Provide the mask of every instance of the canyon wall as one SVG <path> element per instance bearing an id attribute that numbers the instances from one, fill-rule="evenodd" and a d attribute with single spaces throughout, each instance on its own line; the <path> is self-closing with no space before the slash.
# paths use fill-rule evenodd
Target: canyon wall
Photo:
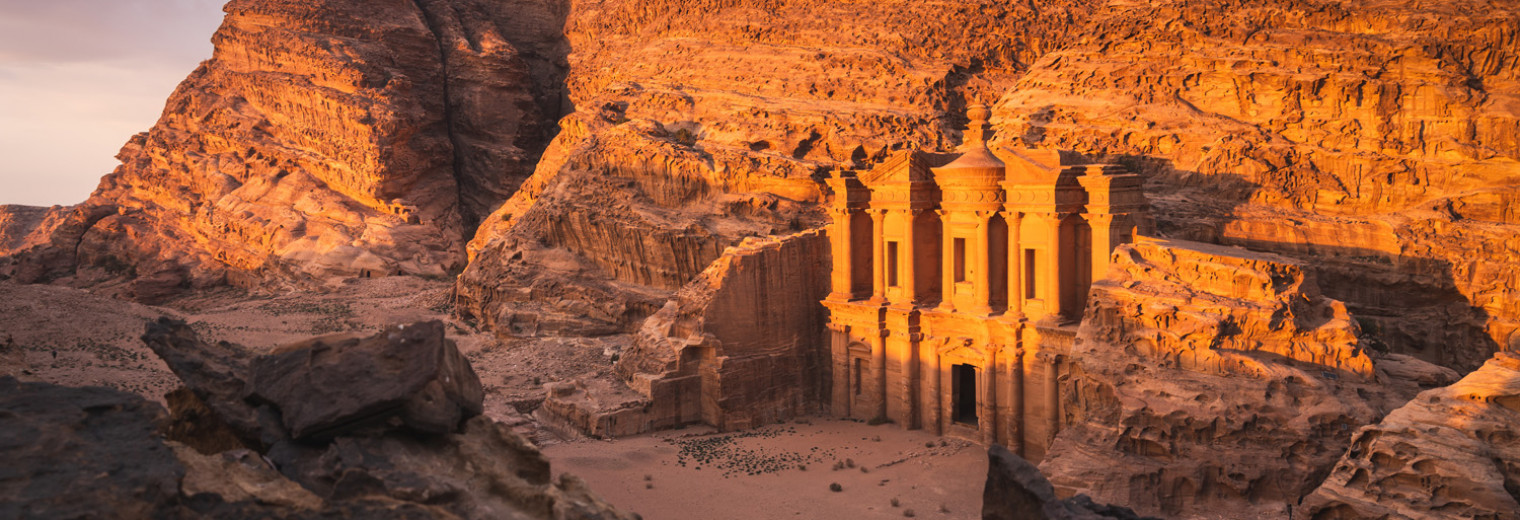
<path id="1" fill-rule="evenodd" d="M 1065 44 L 1039 57 L 996 107 L 997 141 L 1011 145 L 1055 147 L 1118 160 L 1151 176 L 1148 188 L 1161 234 L 1239 245 L 1312 259 L 1326 293 L 1347 303 L 1386 347 L 1466 371 L 1510 343 L 1520 325 L 1520 221 L 1515 210 L 1520 191 L 1520 13 L 1514 8 L 1476 1 L 1432 2 L 1261 1 L 1181 1 L 1117 2 L 1073 27 Z"/>
<path id="2" fill-rule="evenodd" d="M 991 101 L 1012 85 L 1029 63 L 1060 40 L 1063 29 L 1089 12 L 1095 1 L 1044 6 L 988 1 L 932 3 L 745 0 L 655 1 L 575 1 L 565 32 L 573 50 L 566 85 L 576 111 L 560 121 L 562 129 L 523 188 L 481 226 L 469 249 L 471 262 L 458 284 L 460 313 L 505 334 L 532 320 L 573 321 L 562 308 L 594 307 L 623 313 L 578 324 L 582 334 L 635 329 L 662 301 L 744 237 L 789 233 L 823 225 L 825 218 L 817 205 L 826 197 L 820 181 L 827 168 L 865 166 L 909 145 L 942 150 L 956 145 L 966 103 Z M 558 309 L 521 303 L 524 291 L 544 291 L 538 271 L 549 272 Z M 541 269 L 525 260 L 527 251 L 544 251 L 578 265 L 572 269 Z"/>
<path id="3" fill-rule="evenodd" d="M 1062 384 L 1061 421 L 1065 425 L 1040 467 L 1060 491 L 1088 494 L 1100 502 L 1123 504 L 1141 513 L 1173 517 L 1221 515 L 1237 518 L 1281 518 L 1285 507 L 1313 491 L 1349 445 L 1354 427 L 1375 421 L 1425 387 L 1449 384 L 1456 373 L 1405 355 L 1379 355 L 1364 348 L 1359 327 L 1343 305 L 1320 294 L 1313 276 L 1295 261 L 1280 256 L 1206 244 L 1146 239 L 1116 249 L 1109 277 L 1093 284 L 1089 304 L 1073 350 L 1071 375 Z"/>
<path id="4" fill-rule="evenodd" d="M 394 274 L 443 275 L 464 265 L 464 245 L 477 221 L 513 193 L 552 136 L 563 97 L 553 73 L 565 70 L 566 43 L 555 21 L 568 13 L 551 2 L 518 2 L 511 11 L 486 0 L 283 1 L 235 0 L 226 5 L 227 18 L 214 36 L 215 52 L 174 91 L 155 127 L 130 139 L 118 156 L 122 163 L 82 205 L 51 209 L 37 227 L 9 229 L 0 253 L 10 259 L 0 275 L 26 282 L 59 280 L 148 301 L 182 290 L 230 282 L 250 286 L 286 281 Z"/>

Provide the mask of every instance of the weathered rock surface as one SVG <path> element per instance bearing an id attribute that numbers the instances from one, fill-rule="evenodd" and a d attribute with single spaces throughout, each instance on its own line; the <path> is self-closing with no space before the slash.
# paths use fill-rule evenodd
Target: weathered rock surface
<path id="1" fill-rule="evenodd" d="M 1380 370 L 1378 359 L 1362 347 L 1358 329 L 1336 302 L 1319 296 L 1312 277 L 1287 258 L 1233 248 L 1148 240 L 1118 248 L 1109 278 L 1095 283 L 1073 353 L 1073 370 L 1062 389 L 1062 429 L 1040 467 L 1063 491 L 1087 493 L 1099 502 L 1122 504 L 1142 513 L 1171 517 L 1226 514 L 1234 518 L 1278 518 L 1316 487 L 1350 443 L 1353 429 L 1375 421 L 1413 396 L 1421 387 L 1445 385 L 1455 373 L 1407 356 L 1396 356 L 1392 371 Z"/>
<path id="2" fill-rule="evenodd" d="M 1348 450 L 1319 488 L 1304 501 L 1307 512 L 1315 519 L 1384 518 L 1520 518 L 1520 442 L 1514 433 L 1520 429 L 1520 356 L 1502 352 L 1452 386 L 1422 392 L 1409 403 L 1385 416 L 1381 422 L 1358 429 Z"/>
<path id="3" fill-rule="evenodd" d="M 1062 500 L 1056 497 L 1053 487 L 1037 467 L 999 445 L 993 445 L 989 450 L 989 468 L 983 497 L 982 520 L 1092 520 L 1110 518 L 1138 520 L 1142 518 L 1127 508 L 1095 504 L 1085 494 Z"/>
<path id="4" fill-rule="evenodd" d="M 551 387 L 543 410 L 585 433 L 600 436 L 615 436 L 700 423 L 726 430 L 751 428 L 817 412 L 827 398 L 829 371 L 821 300 L 829 290 L 829 242 L 823 230 L 812 230 L 786 236 L 748 239 L 729 250 L 643 323 L 632 345 L 623 351 L 615 367 L 616 376 L 634 392 L 587 383 Z"/>
<path id="5" fill-rule="evenodd" d="M 228 282 L 247 285 L 349 276 L 401 273 L 440 275 L 464 266 L 463 246 L 480 218 L 495 209 L 528 174 L 551 135 L 561 108 L 564 70 L 563 5 L 555 2 L 462 0 L 319 1 L 236 0 L 226 5 L 227 17 L 213 39 L 216 53 L 179 85 L 155 128 L 131 138 L 118 156 L 122 163 L 85 203 L 69 208 L 0 210 L 1 274 L 27 282 L 62 280 L 144 300 L 157 300 L 183 290 Z"/>
<path id="6" fill-rule="evenodd" d="M 1322 297 L 1315 276 L 1287 257 L 1199 243 L 1142 238 L 1136 243 L 1122 246 L 1115 251 L 1109 279 L 1098 281 L 1083 325 L 1093 334 L 1088 340 L 1123 347 L 1126 352 L 1185 370 L 1222 375 L 1264 376 L 1269 371 L 1261 366 L 1263 355 L 1314 364 L 1350 377 L 1371 379 L 1374 374 L 1372 361 L 1360 343 L 1359 329 L 1341 302 Z"/>
<path id="7" fill-rule="evenodd" d="M 1312 259 L 1327 295 L 1345 301 L 1381 342 L 1401 351 L 1466 372 L 1512 341 L 1520 322 L 1520 285 L 1515 284 L 1520 255 L 1520 222 L 1515 211 L 1520 163 L 1520 43 L 1515 6 L 1472 1 L 1430 3 L 1393 0 L 1366 2 L 1285 0 L 1205 2 L 1161 0 L 1111 3 L 1072 27 L 1063 44 L 1039 57 L 1000 102 L 994 118 L 998 143 L 1047 146 L 1114 158 L 1153 176 L 1149 194 L 1163 235 L 1236 244 Z"/>
<path id="8" fill-rule="evenodd" d="M 208 368 L 203 377 L 186 377 L 185 384 L 205 407 L 181 406 L 182 411 L 208 410 L 273 463 L 240 448 L 203 456 L 204 446 L 177 447 L 191 473 L 206 479 L 181 485 L 186 495 L 205 491 L 222 497 L 216 501 L 181 501 L 188 515 L 244 515 L 237 507 L 248 499 L 280 510 L 271 515 L 319 515 L 347 517 L 610 519 L 631 517 L 604 503 L 571 475 L 552 482 L 548 463 L 531 443 L 501 424 L 480 415 L 483 396 L 478 378 L 436 321 L 388 327 L 370 338 L 324 336 L 289 345 L 255 358 L 235 344 L 207 345 L 184 323 L 163 319 L 150 325 L 144 339 L 178 374 Z M 188 423 L 190 418 L 176 416 L 176 424 Z"/>
<path id="9" fill-rule="evenodd" d="M 471 264 L 459 280 L 460 311 L 503 334 L 545 331 L 591 334 L 633 330 L 728 248 L 746 237 L 783 234 L 820 226 L 823 216 L 815 205 L 824 198 L 820 173 L 833 166 L 863 166 L 907 145 L 938 149 L 954 146 L 943 137 L 957 133 L 966 99 L 989 101 L 999 95 L 1037 55 L 1062 37 L 1063 27 L 1092 9 L 1087 1 L 1053 6 L 987 1 L 905 4 L 894 2 L 835 3 L 816 0 L 771 1 L 618 1 L 575 3 L 565 32 L 575 51 L 566 84 L 577 111 L 561 121 L 562 130 L 523 189 L 483 224 L 470 246 Z"/>
<path id="10" fill-rule="evenodd" d="M 417 432 L 440 434 L 456 431 L 463 420 L 483 412 L 483 391 L 480 380 L 453 342 L 445 338 L 443 322 L 433 321 L 387 327 L 377 335 L 361 338 L 351 335 L 325 336 L 286 346 L 253 362 L 246 401 L 271 404 L 279 410 L 284 425 L 295 440 L 331 436 L 395 419 Z"/>
<path id="11" fill-rule="evenodd" d="M 172 506 L 177 501 L 180 482 L 185 473 L 172 451 L 153 435 L 167 418 L 163 408 L 135 395 L 102 388 L 70 388 L 41 383 L 22 383 L 8 376 L 0 379 L 0 460 L 0 516 L 7 518 L 83 518 L 108 514 L 122 518 L 147 518 L 160 509 Z"/>

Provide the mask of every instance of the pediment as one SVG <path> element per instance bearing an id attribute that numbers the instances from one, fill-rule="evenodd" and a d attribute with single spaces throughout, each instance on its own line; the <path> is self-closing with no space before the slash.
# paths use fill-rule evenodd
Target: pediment
<path id="1" fill-rule="evenodd" d="M 859 176 L 860 181 L 868 186 L 887 184 L 920 183 L 933 183 L 934 179 L 931 168 L 939 165 L 941 158 L 936 154 L 930 154 L 915 150 L 903 150 L 892 153 L 886 160 Z"/>

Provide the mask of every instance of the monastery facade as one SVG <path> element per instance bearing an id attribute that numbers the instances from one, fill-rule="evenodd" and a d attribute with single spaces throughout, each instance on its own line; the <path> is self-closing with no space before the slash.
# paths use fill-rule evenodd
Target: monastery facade
<path id="1" fill-rule="evenodd" d="M 1069 164 L 1055 150 L 992 150 L 986 145 L 988 109 L 974 106 L 967 114 L 972 120 L 959 155 L 904 151 L 868 171 L 836 171 L 828 181 L 834 195 L 830 233 L 833 261 L 830 295 L 825 299 L 832 360 L 831 409 L 836 416 L 867 420 L 889 420 L 903 427 L 1005 446 L 1030 460 L 1039 461 L 1062 423 L 1058 388 L 1092 280 L 1104 277 L 1114 247 L 1131 241 L 1147 207 L 1139 177 L 1114 164 Z"/>

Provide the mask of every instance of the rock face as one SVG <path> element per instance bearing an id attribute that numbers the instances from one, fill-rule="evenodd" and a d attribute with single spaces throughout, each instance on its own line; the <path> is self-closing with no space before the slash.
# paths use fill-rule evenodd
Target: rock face
<path id="1" fill-rule="evenodd" d="M 1360 344 L 1359 329 L 1341 302 L 1322 297 L 1314 276 L 1290 258 L 1198 243 L 1141 238 L 1137 243 L 1122 246 L 1115 252 L 1109 279 L 1098 281 L 1083 325 L 1092 333 L 1088 340 L 1125 348 L 1126 352 L 1153 360 L 1159 364 L 1201 373 L 1263 377 L 1269 372 L 1260 359 L 1280 358 L 1314 364 L 1350 377 L 1369 380 L 1374 376 L 1373 363 Z"/>
<path id="2" fill-rule="evenodd" d="M 1513 433 L 1520 429 L 1520 356 L 1502 352 L 1452 386 L 1425 391 L 1375 424 L 1358 429 L 1349 448 L 1324 483 L 1304 501 L 1310 515 L 1317 519 L 1374 518 L 1520 518 L 1520 446 Z"/>
<path id="3" fill-rule="evenodd" d="M 1170 517 L 1225 514 L 1235 518 L 1277 518 L 1316 486 L 1350 444 L 1353 427 L 1373 422 L 1414 395 L 1422 385 L 1439 386 L 1455 378 L 1453 372 L 1407 356 L 1389 355 L 1388 369 L 1361 346 L 1358 328 L 1336 301 L 1319 296 L 1312 277 L 1287 258 L 1244 250 L 1172 241 L 1146 240 L 1117 249 L 1108 279 L 1094 283 L 1086 315 L 1072 351 L 1073 369 L 1061 389 L 1062 429 L 1040 466 L 1059 490 L 1087 493 L 1097 501 L 1127 505 L 1142 513 Z"/>
<path id="4" fill-rule="evenodd" d="M 1060 148 L 1119 159 L 1154 176 L 1149 192 L 1161 232 L 1169 236 L 1236 244 L 1312 259 L 1327 295 L 1345 301 L 1378 340 L 1398 350 L 1466 372 L 1512 341 L 1520 320 L 1516 280 L 1520 243 L 1516 173 L 1520 158 L 1520 48 L 1514 7 L 1473 1 L 1431 3 L 1388 0 L 1373 2 L 1274 0 L 1265 2 L 1116 2 L 1071 27 L 1064 44 L 1040 56 L 1000 101 L 994 118 L 999 142 Z"/>
<path id="5" fill-rule="evenodd" d="M 482 394 L 478 378 L 436 321 L 394 326 L 368 338 L 318 337 L 254 358 L 236 344 L 205 345 L 185 323 L 165 319 L 150 325 L 144 339 L 179 374 L 196 374 L 199 366 L 212 368 L 200 378 L 185 378 L 186 385 L 211 413 L 262 456 L 240 448 L 204 456 L 204 446 L 177 447 L 197 481 L 180 484 L 187 496 L 195 491 L 216 493 L 223 501 L 209 504 L 173 498 L 169 504 L 202 515 L 221 516 L 227 508 L 251 507 L 245 498 L 274 509 L 273 515 L 305 514 L 360 518 L 377 517 L 600 519 L 631 519 L 600 500 L 571 475 L 552 481 L 549 465 L 533 445 L 507 427 L 481 416 Z M 175 417 L 179 423 L 203 418 Z"/>
<path id="6" fill-rule="evenodd" d="M 555 418 L 591 435 L 615 436 L 700 423 L 726 430 L 750 428 L 817 412 L 827 400 L 829 365 L 820 301 L 829 290 L 829 241 L 821 229 L 786 236 L 748 239 L 729 250 L 643 323 L 631 347 L 623 351 L 614 371 L 636 394 L 592 384 L 554 386 L 543 406 Z"/>
<path id="7" fill-rule="evenodd" d="M 269 403 L 280 410 L 284 425 L 296 440 L 324 436 L 355 429 L 357 424 L 385 422 L 394 418 L 418 432 L 438 434 L 454 431 L 463 420 L 483 413 L 483 394 L 480 380 L 453 342 L 445 338 L 443 322 L 432 321 L 387 328 L 377 335 L 366 338 L 335 336 L 316 338 L 263 357 L 252 364 L 249 401 Z M 321 395 L 324 399 L 314 400 L 312 395 Z"/>
<path id="8" fill-rule="evenodd" d="M 236 0 L 226 5 L 227 18 L 213 39 L 217 50 L 172 94 L 156 127 L 131 139 L 118 155 L 122 163 L 82 205 L 45 211 L 11 208 L 0 222 L 0 256 L 13 257 L 0 274 L 28 282 L 65 279 L 76 285 L 109 287 L 126 296 L 152 301 L 182 290 L 229 282 L 243 284 L 399 273 L 440 275 L 463 267 L 463 246 L 479 219 L 496 208 L 528 174 L 551 135 L 561 107 L 564 65 L 563 6 L 552 2 L 489 2 L 482 0 L 289 1 Z"/>
<path id="9" fill-rule="evenodd" d="M 991 101 L 1015 80 L 1028 63 L 1061 35 L 1062 27 L 1088 11 L 1087 1 L 1051 7 L 988 1 L 904 4 L 893 2 L 836 3 L 817 0 L 692 2 L 619 0 L 575 3 L 565 33 L 575 51 L 566 83 L 577 111 L 561 121 L 562 130 L 523 189 L 482 225 L 470 247 L 471 264 L 459 280 L 460 312 L 504 334 L 543 332 L 595 334 L 632 330 L 742 237 L 792 233 L 822 225 L 822 170 L 838 166 L 864 166 L 910 144 L 934 150 L 954 147 L 941 136 L 960 127 L 967 100 Z"/>
<path id="10" fill-rule="evenodd" d="M 1139 516 L 1127 508 L 1094 504 L 1085 494 L 1063 500 L 1056 497 L 1054 489 L 1038 468 L 999 445 L 993 445 L 990 449 L 988 474 L 983 497 L 982 520 L 1094 520 L 1108 518 L 1140 520 Z"/>

